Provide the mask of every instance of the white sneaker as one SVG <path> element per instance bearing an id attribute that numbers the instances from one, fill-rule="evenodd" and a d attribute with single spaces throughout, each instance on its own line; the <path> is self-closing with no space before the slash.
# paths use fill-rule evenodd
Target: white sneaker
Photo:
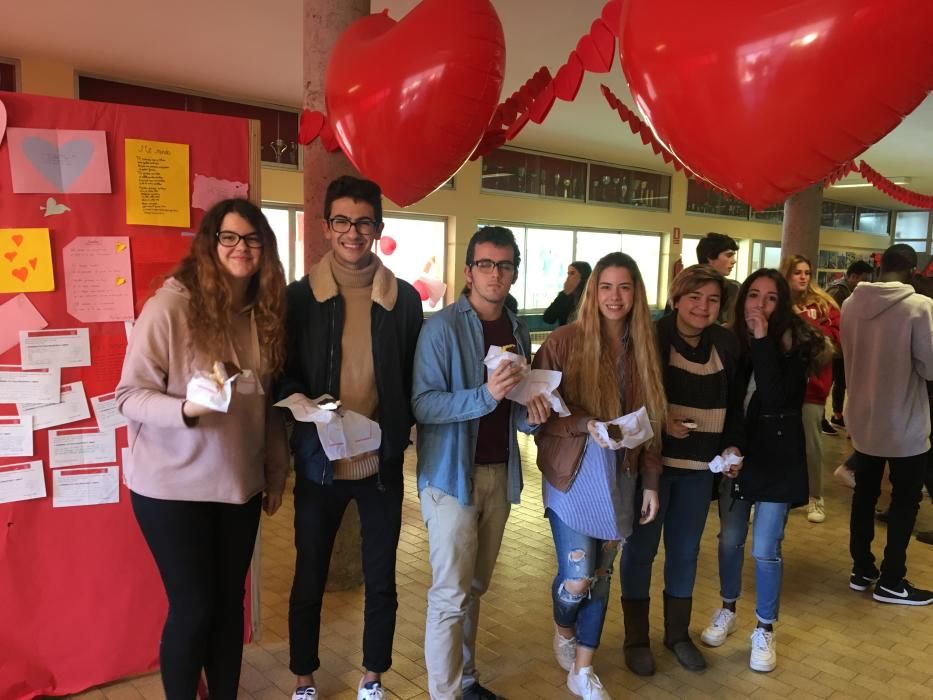
<path id="1" fill-rule="evenodd" d="M 557 662 L 562 669 L 569 672 L 574 664 L 576 655 L 576 638 L 565 638 L 555 629 L 553 644 L 553 650 Z"/>
<path id="2" fill-rule="evenodd" d="M 294 692 L 292 696 L 292 700 L 315 700 L 318 696 L 316 690 L 313 686 L 299 686 Z"/>
<path id="3" fill-rule="evenodd" d="M 572 666 L 568 674 L 567 683 L 568 690 L 575 695 L 586 700 L 611 700 L 611 697 L 605 689 L 591 666 L 584 667 L 577 671 Z"/>
<path id="4" fill-rule="evenodd" d="M 361 679 L 358 691 L 358 700 L 385 700 L 385 692 L 380 682 L 375 682 L 374 687 L 370 688 L 365 688 Z"/>
<path id="5" fill-rule="evenodd" d="M 773 632 L 756 627 L 751 636 L 751 649 L 749 666 L 753 670 L 761 672 L 768 672 L 773 671 L 777 664 L 776 644 Z"/>
<path id="6" fill-rule="evenodd" d="M 835 479 L 845 486 L 851 489 L 855 489 L 855 476 L 853 471 L 844 464 L 840 464 L 833 472 Z"/>
<path id="7" fill-rule="evenodd" d="M 703 631 L 701 635 L 701 641 L 705 644 L 712 647 L 719 647 L 725 642 L 729 634 L 735 631 L 737 626 L 737 617 L 736 613 L 725 608 L 719 608 L 713 615 L 710 623 Z"/>
<path id="8" fill-rule="evenodd" d="M 822 523 L 826 520 L 825 507 L 823 497 L 818 499 L 811 499 L 807 509 L 807 518 L 810 523 Z"/>

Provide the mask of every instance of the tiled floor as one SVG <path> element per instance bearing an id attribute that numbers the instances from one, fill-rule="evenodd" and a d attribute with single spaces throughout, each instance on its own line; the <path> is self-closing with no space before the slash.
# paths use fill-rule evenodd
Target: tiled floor
<path id="1" fill-rule="evenodd" d="M 819 698 L 933 698 L 933 606 L 913 609 L 879 604 L 847 588 L 850 561 L 847 552 L 849 491 L 832 480 L 831 473 L 849 444 L 843 436 L 825 439 L 824 467 L 828 516 L 824 525 L 809 524 L 802 508 L 792 512 L 785 539 L 785 574 L 781 616 L 777 629 L 779 665 L 770 675 L 748 670 L 748 636 L 754 624 L 753 565 L 745 565 L 745 596 L 739 605 L 739 630 L 721 648 L 704 650 L 710 667 L 698 675 L 681 669 L 661 644 L 661 605 L 652 610 L 653 638 L 659 673 L 645 680 L 627 671 L 621 656 L 622 624 L 616 585 L 601 646 L 595 661 L 596 670 L 613 697 L 664 698 L 785 698 L 795 695 Z M 484 598 L 478 654 L 484 684 L 511 699 L 573 697 L 565 688 L 565 675 L 551 657 L 550 582 L 555 570 L 552 540 L 541 510 L 539 474 L 534 466 L 534 444 L 525 449 L 525 487 L 523 504 L 512 512 L 491 590 Z M 245 648 L 240 697 L 270 700 L 289 697 L 295 679 L 287 669 L 287 600 L 293 565 L 291 498 L 280 513 L 263 525 L 263 631 L 261 640 Z M 398 561 L 399 610 L 393 669 L 383 678 L 391 698 L 427 698 L 423 651 L 425 599 L 430 577 L 426 539 L 415 490 L 413 453 L 409 451 L 407 491 Z M 321 696 L 330 699 L 355 698 L 362 628 L 362 590 L 326 595 L 321 670 L 316 675 Z M 697 634 L 719 602 L 716 557 L 717 521 L 712 513 L 704 537 L 695 596 L 694 630 Z M 78 698 L 163 698 L 157 673 L 83 692 Z M 910 576 L 919 586 L 933 586 L 933 548 L 913 540 L 908 551 Z M 933 507 L 925 501 L 917 525 L 922 529 L 933 529 Z M 655 575 L 653 597 L 660 602 L 662 581 Z M 661 572 L 661 556 L 654 571 Z"/>

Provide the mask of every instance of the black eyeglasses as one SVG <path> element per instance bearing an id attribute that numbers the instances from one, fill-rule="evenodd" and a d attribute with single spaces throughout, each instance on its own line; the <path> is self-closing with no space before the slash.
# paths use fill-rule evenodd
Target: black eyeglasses
<path id="1" fill-rule="evenodd" d="M 350 231 L 351 227 L 355 227 L 359 234 L 366 237 L 372 237 L 376 235 L 378 226 L 377 222 L 372 219 L 364 218 L 353 220 L 343 216 L 337 216 L 327 220 L 330 227 L 335 233 L 346 233 Z"/>
<path id="2" fill-rule="evenodd" d="M 515 272 L 515 264 L 511 261 L 496 261 L 489 259 L 475 260 L 471 265 L 485 273 L 489 273 L 496 268 L 503 274 L 509 274 Z"/>
<path id="3" fill-rule="evenodd" d="M 247 247 L 252 248 L 263 248 L 263 242 L 259 234 L 253 233 L 245 235 L 241 235 L 231 231 L 219 231 L 216 236 L 220 245 L 231 248 L 237 246 L 241 240 L 245 242 Z"/>

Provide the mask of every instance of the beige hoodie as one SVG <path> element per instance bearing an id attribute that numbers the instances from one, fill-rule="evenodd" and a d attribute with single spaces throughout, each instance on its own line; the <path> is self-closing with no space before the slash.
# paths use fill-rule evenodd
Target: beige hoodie
<path id="1" fill-rule="evenodd" d="M 128 419 L 129 458 L 124 466 L 126 485 L 133 491 L 147 497 L 172 500 L 244 503 L 263 490 L 280 493 L 284 487 L 289 458 L 281 412 L 269 409 L 271 377 L 261 376 L 261 392 L 244 393 L 235 390 L 228 413 L 213 413 L 203 416 L 190 428 L 183 419 L 182 406 L 193 368 L 210 371 L 213 361 L 233 361 L 243 369 L 259 370 L 258 343 L 249 312 L 238 315 L 230 330 L 238 348 L 229 347 L 202 365 L 192 368 L 188 350 L 188 291 L 180 282 L 170 278 L 144 306 L 132 332 L 116 396 L 119 411 Z"/>

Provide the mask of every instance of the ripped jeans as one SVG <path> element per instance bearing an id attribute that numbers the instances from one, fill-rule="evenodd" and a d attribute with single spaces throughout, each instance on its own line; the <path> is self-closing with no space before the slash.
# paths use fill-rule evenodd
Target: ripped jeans
<path id="1" fill-rule="evenodd" d="M 550 522 L 557 555 L 558 571 L 552 585 L 553 615 L 557 625 L 575 630 L 578 645 L 593 649 L 598 647 L 607 610 L 611 578 L 614 563 L 621 542 L 596 539 L 571 529 L 551 510 L 546 509 L 546 515 Z M 569 583 L 571 591 L 564 585 Z"/>

